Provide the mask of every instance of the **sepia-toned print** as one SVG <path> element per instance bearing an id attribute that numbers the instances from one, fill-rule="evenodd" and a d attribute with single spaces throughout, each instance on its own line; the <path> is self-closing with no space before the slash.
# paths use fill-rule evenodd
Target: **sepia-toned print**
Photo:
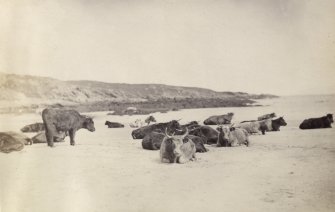
<path id="1" fill-rule="evenodd" d="M 335 1 L 331 0 L 118 0 L 0 0 L 0 212 L 90 212 L 94 211 L 155 212 L 187 211 L 198 212 L 234 211 L 309 212 L 335 212 L 335 135 L 333 116 L 335 109 Z"/>

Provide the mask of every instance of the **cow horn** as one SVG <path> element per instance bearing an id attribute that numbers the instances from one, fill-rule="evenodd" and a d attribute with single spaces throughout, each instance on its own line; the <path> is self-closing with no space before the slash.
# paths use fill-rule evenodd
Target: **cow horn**
<path id="1" fill-rule="evenodd" d="M 167 128 L 165 128 L 165 134 L 168 138 L 172 138 L 173 137 L 168 135 Z"/>
<path id="2" fill-rule="evenodd" d="M 186 131 L 184 135 L 182 135 L 182 138 L 185 138 L 189 133 L 188 127 L 187 129 L 186 127 Z"/>

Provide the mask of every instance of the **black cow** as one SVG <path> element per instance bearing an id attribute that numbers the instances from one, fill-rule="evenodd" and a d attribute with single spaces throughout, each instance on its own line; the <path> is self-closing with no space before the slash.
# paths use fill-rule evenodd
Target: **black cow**
<path id="1" fill-rule="evenodd" d="M 48 146 L 53 147 L 54 145 L 54 137 L 60 137 L 59 134 L 60 130 L 62 132 L 68 133 L 70 137 L 70 144 L 75 146 L 75 139 L 74 141 L 76 131 L 82 128 L 86 129 L 92 132 L 96 131 L 95 130 L 94 123 L 92 118 L 86 116 L 80 115 L 77 111 L 73 110 L 53 109 L 47 109 L 42 110 L 42 117 L 46 132 L 45 132 L 47 140 Z"/>
<path id="2" fill-rule="evenodd" d="M 189 130 L 191 130 L 195 128 L 200 127 L 199 123 L 196 121 L 192 121 L 186 124 L 182 125 L 181 124 L 181 128 L 186 130 L 186 128 Z"/>
<path id="3" fill-rule="evenodd" d="M 162 142 L 165 136 L 166 135 L 160 132 L 151 132 L 144 137 L 142 141 L 142 145 L 143 149 L 152 150 L 159 150 Z"/>
<path id="4" fill-rule="evenodd" d="M 218 131 L 217 131 L 209 126 L 201 126 L 189 131 L 189 134 L 192 135 L 197 136 L 203 139 L 205 145 L 206 144 L 216 144 L 218 139 Z"/>
<path id="5" fill-rule="evenodd" d="M 124 125 L 120 123 L 107 121 L 105 123 L 106 126 L 107 124 L 108 128 L 124 128 Z"/>
<path id="6" fill-rule="evenodd" d="M 155 132 L 159 132 L 164 133 L 166 128 L 169 134 L 171 134 L 175 133 L 176 130 L 180 130 L 181 129 L 180 125 L 177 120 L 172 120 L 172 121 L 164 123 L 159 123 L 141 127 L 132 131 L 132 135 L 133 139 L 142 139 L 148 134 L 155 131 Z"/>
<path id="7" fill-rule="evenodd" d="M 203 138 L 196 136 L 192 135 L 188 135 L 187 134 L 186 139 L 191 139 L 195 145 L 196 149 L 196 152 L 203 153 L 208 151 L 208 150 L 204 145 L 205 142 Z M 186 142 L 188 141 L 184 139 L 184 142 Z"/>
<path id="8" fill-rule="evenodd" d="M 328 115 L 318 118 L 312 118 L 306 119 L 300 124 L 299 128 L 302 129 L 309 129 L 326 128 L 332 128 L 331 123 L 335 122 L 333 120 L 333 114 L 326 114 Z"/>
<path id="9" fill-rule="evenodd" d="M 147 117 L 145 120 L 145 124 L 146 122 L 148 126 L 151 122 L 157 122 L 155 118 L 152 116 Z"/>
<path id="10" fill-rule="evenodd" d="M 284 119 L 285 118 L 281 117 L 277 119 L 273 119 L 272 122 L 272 131 L 280 131 L 280 126 L 286 126 L 287 124 Z"/>

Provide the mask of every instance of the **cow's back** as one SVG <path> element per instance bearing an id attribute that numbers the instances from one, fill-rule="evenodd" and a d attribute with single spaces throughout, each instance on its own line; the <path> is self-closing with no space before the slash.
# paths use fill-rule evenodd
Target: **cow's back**
<path id="1" fill-rule="evenodd" d="M 53 124 L 56 126 L 57 130 L 66 131 L 72 128 L 76 128 L 80 126 L 77 126 L 80 120 L 81 116 L 78 112 L 74 110 L 70 110 L 54 109 L 47 108 L 42 111 L 42 117 L 44 124 Z"/>
<path id="2" fill-rule="evenodd" d="M 249 133 L 258 133 L 259 131 L 260 125 L 259 121 L 256 121 L 252 122 L 248 122 L 240 123 L 236 125 L 236 128 L 240 128 L 244 129 Z"/>
<path id="3" fill-rule="evenodd" d="M 231 146 L 243 145 L 244 144 L 248 143 L 248 140 L 249 134 L 246 129 L 240 128 L 235 128 L 234 130 L 230 132 L 229 139 Z"/>
<path id="4" fill-rule="evenodd" d="M 144 137 L 142 141 L 142 145 L 143 149 L 152 150 L 156 150 L 160 149 L 162 142 L 165 136 L 164 134 L 156 132 L 152 132 Z"/>
<path id="5" fill-rule="evenodd" d="M 331 121 L 325 116 L 326 117 L 314 118 L 305 119 L 299 126 L 300 129 L 312 129 L 323 128 L 327 128 L 331 127 Z"/>

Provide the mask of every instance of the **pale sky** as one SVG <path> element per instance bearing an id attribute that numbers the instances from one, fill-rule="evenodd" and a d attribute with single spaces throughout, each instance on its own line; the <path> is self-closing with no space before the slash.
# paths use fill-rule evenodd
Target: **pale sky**
<path id="1" fill-rule="evenodd" d="M 335 0 L 168 0 L 127 0 L 0 0 L 0 72 L 46 76 L 64 80 L 92 80 L 122 83 L 152 83 L 209 88 L 218 91 L 239 91 L 251 93 L 268 93 L 280 95 L 313 94 L 322 94 L 335 93 Z"/>

